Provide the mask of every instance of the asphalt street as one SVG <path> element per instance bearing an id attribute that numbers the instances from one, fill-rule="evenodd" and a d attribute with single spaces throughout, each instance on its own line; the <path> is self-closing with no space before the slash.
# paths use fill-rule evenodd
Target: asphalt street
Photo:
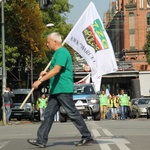
<path id="1" fill-rule="evenodd" d="M 150 141 L 149 143 L 150 135 L 150 120 L 145 118 L 140 118 L 138 119 L 132 119 L 124 121 L 122 120 L 102 120 L 100 121 L 86 120 L 86 124 L 91 132 L 94 139 L 93 143 L 86 146 L 78 147 L 75 146 L 75 143 L 80 140 L 81 135 L 80 134 L 73 124 L 69 121 L 66 123 L 54 122 L 52 129 L 49 136 L 47 147 L 43 149 L 58 150 L 74 150 L 78 149 L 87 150 L 93 150 L 91 149 L 98 150 L 150 150 Z M 39 122 L 34 122 L 32 123 L 27 121 L 17 122 L 14 121 L 12 125 L 5 126 L 1 125 L 0 128 L 0 150 L 36 150 L 40 148 L 29 144 L 27 141 L 28 138 L 36 138 L 37 130 L 40 124 Z"/>

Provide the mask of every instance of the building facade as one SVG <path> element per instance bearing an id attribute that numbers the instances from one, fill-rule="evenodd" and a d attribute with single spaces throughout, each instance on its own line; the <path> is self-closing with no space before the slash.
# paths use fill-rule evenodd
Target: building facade
<path id="1" fill-rule="evenodd" d="M 146 36 L 148 32 L 149 30 L 150 32 L 150 0 L 118 0 L 116 1 L 111 3 L 110 8 L 108 12 L 106 12 L 105 19 L 105 26 L 108 33 L 114 49 L 116 56 L 117 59 L 118 57 L 118 61 L 125 61 L 125 63 L 131 64 L 130 68 L 128 69 L 141 71 L 148 70 L 149 70 L 149 66 L 146 57 L 145 53 L 143 48 L 146 42 Z"/>

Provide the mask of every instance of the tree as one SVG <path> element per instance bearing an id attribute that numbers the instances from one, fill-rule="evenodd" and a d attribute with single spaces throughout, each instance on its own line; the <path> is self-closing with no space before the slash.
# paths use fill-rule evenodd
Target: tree
<path id="1" fill-rule="evenodd" d="M 53 23 L 54 25 L 53 27 L 47 28 L 47 29 L 44 33 L 45 38 L 49 33 L 54 32 L 59 32 L 62 36 L 63 40 L 67 36 L 70 31 L 72 27 L 72 25 L 71 24 L 67 24 L 66 21 L 67 17 L 66 12 L 70 12 L 70 10 L 72 7 L 73 6 L 68 3 L 68 0 L 55 0 L 53 4 L 53 7 L 45 9 L 42 9 L 42 16 L 44 24 L 46 24 Z M 52 55 L 52 54 L 47 48 L 45 55 L 46 53 L 46 56 L 40 59 L 38 58 L 34 58 L 34 69 L 38 68 L 37 67 L 38 65 L 39 70 L 34 70 L 35 74 L 36 73 L 40 72 L 38 71 L 44 69 L 51 59 Z M 67 48 L 69 48 L 72 55 L 73 57 L 73 52 L 71 48 L 69 47 Z"/>
<path id="2" fill-rule="evenodd" d="M 146 37 L 147 40 L 144 46 L 145 53 L 147 58 L 148 63 L 150 64 L 150 32 L 147 33 L 147 39 Z"/>
<path id="3" fill-rule="evenodd" d="M 25 70 L 30 70 L 31 62 L 31 52 L 33 52 L 33 59 L 34 73 L 38 73 L 45 68 L 48 63 L 51 59 L 52 53 L 47 49 L 46 42 L 46 36 L 51 32 L 59 32 L 62 34 L 63 40 L 67 35 L 73 26 L 65 22 L 67 18 L 66 13 L 70 11 L 71 6 L 68 2 L 68 0 L 55 0 L 52 8 L 49 8 L 45 10 L 40 10 L 39 4 L 39 0 L 7 0 L 5 4 L 5 36 L 6 41 L 5 43 L 6 47 L 5 52 L 6 50 L 6 58 L 7 56 L 6 63 L 7 69 L 12 70 L 15 75 L 19 72 L 15 72 L 19 69 L 17 67 L 20 63 L 21 73 L 21 80 L 26 80 Z M 56 25 L 52 28 L 46 28 L 46 24 L 53 23 Z M 1 58 L 1 53 L 0 56 Z"/>

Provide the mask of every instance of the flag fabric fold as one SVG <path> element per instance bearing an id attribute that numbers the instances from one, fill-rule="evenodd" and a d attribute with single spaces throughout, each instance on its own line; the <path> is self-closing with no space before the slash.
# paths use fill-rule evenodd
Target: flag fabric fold
<path id="1" fill-rule="evenodd" d="M 65 42 L 81 55 L 87 62 L 90 67 L 91 67 L 92 77 L 92 81 L 95 82 L 98 80 L 101 82 L 101 76 L 110 73 L 117 71 L 118 67 L 117 66 L 113 49 L 110 40 L 99 15 L 93 2 L 90 2 L 90 3 L 70 32 L 66 38 L 64 42 Z"/>

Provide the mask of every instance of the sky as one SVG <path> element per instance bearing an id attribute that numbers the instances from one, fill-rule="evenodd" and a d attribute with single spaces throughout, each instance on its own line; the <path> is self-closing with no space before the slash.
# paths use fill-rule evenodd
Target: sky
<path id="1" fill-rule="evenodd" d="M 78 20 L 91 1 L 93 2 L 99 14 L 99 15 L 103 21 L 104 15 L 104 14 L 109 8 L 109 3 L 113 0 L 92 0 L 94 1 L 90 0 L 68 0 L 68 1 L 72 6 L 73 4 L 73 8 L 71 9 L 69 15 L 68 13 L 68 18 L 67 23 L 75 24 Z"/>

